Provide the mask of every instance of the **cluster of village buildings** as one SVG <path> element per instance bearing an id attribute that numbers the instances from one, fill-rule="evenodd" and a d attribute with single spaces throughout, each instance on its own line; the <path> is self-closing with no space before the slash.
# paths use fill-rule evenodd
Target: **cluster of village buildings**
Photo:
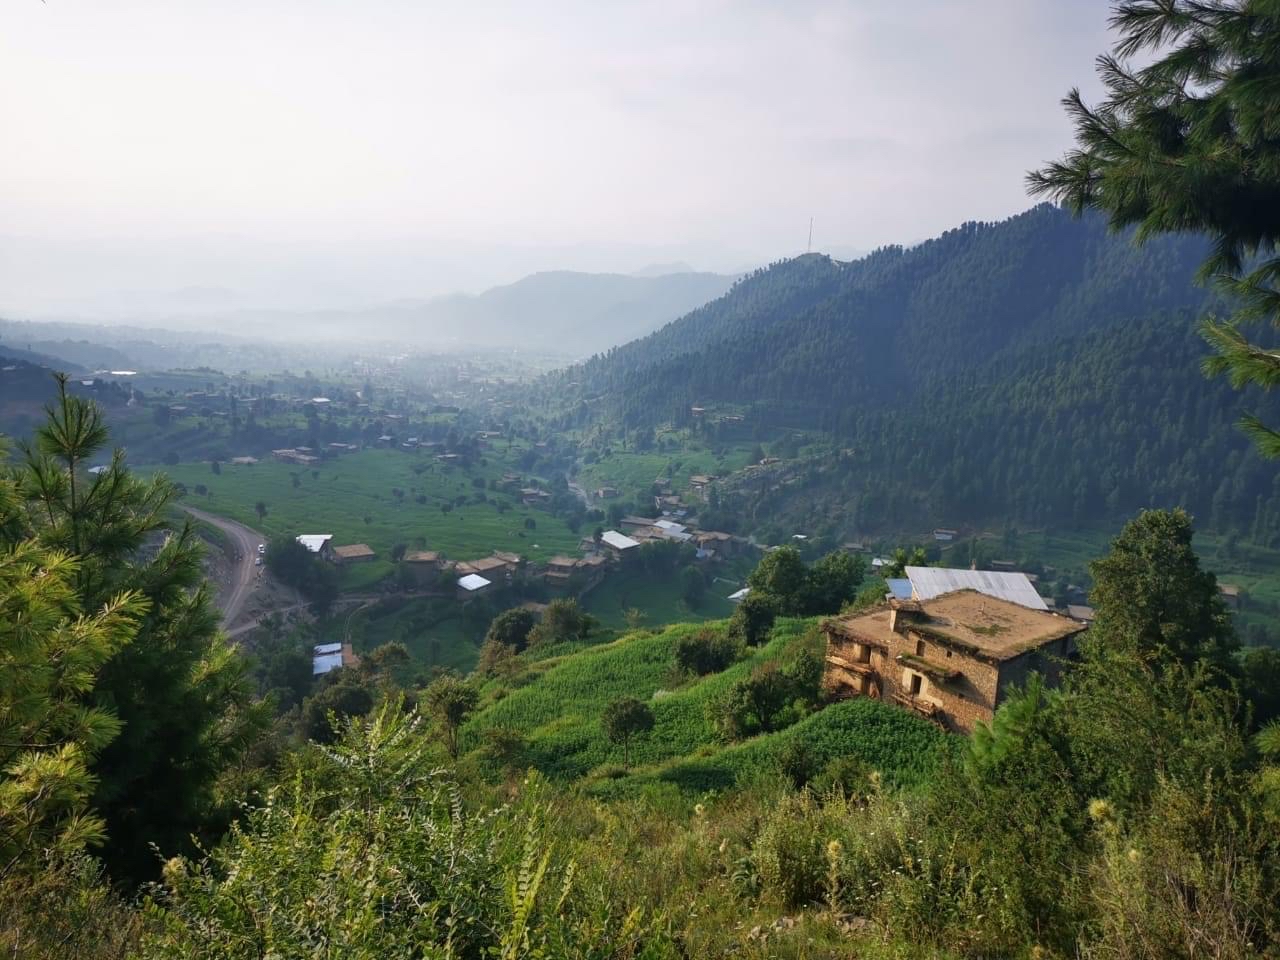
<path id="1" fill-rule="evenodd" d="M 476 560 L 452 561 L 436 550 L 408 550 L 400 560 L 418 588 L 445 591 L 451 586 L 458 600 L 466 602 L 500 587 L 540 579 L 554 594 L 582 594 L 600 583 L 609 567 L 647 542 L 668 541 L 694 546 L 696 559 L 705 563 L 731 556 L 751 546 L 740 537 L 717 531 L 699 531 L 690 525 L 663 519 L 625 517 L 620 525 L 629 531 L 603 530 L 598 540 L 591 536 L 580 541 L 581 556 L 556 555 L 541 564 L 534 564 L 518 553 L 498 551 Z M 337 564 L 351 564 L 376 560 L 376 551 L 365 543 L 334 545 L 332 534 L 303 534 L 296 537 L 298 543 L 317 556 Z"/>

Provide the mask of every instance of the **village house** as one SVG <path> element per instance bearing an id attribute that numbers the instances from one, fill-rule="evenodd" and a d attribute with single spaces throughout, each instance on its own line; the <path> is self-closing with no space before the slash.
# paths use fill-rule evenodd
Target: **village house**
<path id="1" fill-rule="evenodd" d="M 547 561 L 543 574 L 544 579 L 549 587 L 567 590 L 577 569 L 578 559 L 562 555 L 556 555 Z"/>
<path id="2" fill-rule="evenodd" d="M 603 578 L 608 561 L 597 553 L 581 558 L 576 558 L 560 555 L 553 557 L 547 561 L 543 574 L 547 586 L 553 590 L 564 591 L 575 589 L 580 592 L 588 590 L 597 585 Z"/>
<path id="3" fill-rule="evenodd" d="M 240 466 L 251 466 L 258 463 L 258 459 L 252 456 L 241 456 L 231 458 L 229 462 L 231 465 Z"/>
<path id="4" fill-rule="evenodd" d="M 313 676 L 319 676 L 340 668 L 359 666 L 360 659 L 354 652 L 350 643 L 333 642 L 315 645 L 313 649 Z"/>
<path id="5" fill-rule="evenodd" d="M 621 518 L 618 524 L 625 529 L 634 530 L 651 527 L 656 523 L 656 519 L 647 518 L 633 515 L 628 515 Z"/>
<path id="6" fill-rule="evenodd" d="M 1073 655 L 1078 637 L 1087 627 L 1084 623 L 970 590 L 961 590 L 929 600 L 889 600 L 866 612 L 828 620 L 822 625 L 828 641 L 823 686 L 834 697 L 869 696 L 913 710 L 949 730 L 970 733 L 978 723 L 989 723 L 1012 687 L 1024 685 L 1034 671 L 1055 684 L 1060 671 L 1059 661 Z"/>
<path id="7" fill-rule="evenodd" d="M 459 601 L 466 602 L 489 591 L 492 586 L 492 581 L 473 573 L 460 577 L 457 581 L 457 597 Z"/>
<path id="8" fill-rule="evenodd" d="M 446 566 L 441 555 L 435 551 L 421 550 L 406 552 L 401 561 L 419 586 L 427 587 L 435 585 L 439 580 Z"/>
<path id="9" fill-rule="evenodd" d="M 310 466 L 319 462 L 319 458 L 309 452 L 310 448 L 286 448 L 273 450 L 272 455 L 276 460 L 302 466 Z"/>
<path id="10" fill-rule="evenodd" d="M 1239 586 L 1224 583 L 1219 585 L 1219 593 L 1222 599 L 1227 606 L 1236 610 L 1240 609 L 1242 597 L 1242 591 Z"/>
<path id="11" fill-rule="evenodd" d="M 634 550 L 640 546 L 639 541 L 613 530 L 603 532 L 601 539 L 602 546 L 615 556 L 620 557 L 626 552 Z"/>
<path id="12" fill-rule="evenodd" d="M 332 560 L 338 564 L 348 564 L 373 561 L 376 557 L 376 552 L 366 544 L 353 544 L 334 547 L 332 551 Z"/>
<path id="13" fill-rule="evenodd" d="M 526 487 L 519 490 L 523 505 L 538 505 L 548 502 L 551 498 L 551 494 L 547 491 L 531 487 Z"/>
<path id="14" fill-rule="evenodd" d="M 594 490 L 595 499 L 611 499 L 619 496 L 619 492 L 617 488 L 610 486 L 605 486 Z"/>
<path id="15" fill-rule="evenodd" d="M 715 556 L 723 559 L 739 555 L 749 546 L 748 541 L 728 533 L 720 531 L 697 531 L 693 537 L 694 544 L 701 550 L 714 551 Z"/>
<path id="16" fill-rule="evenodd" d="M 911 586 L 911 599 L 919 601 L 928 600 L 963 589 L 971 589 L 988 596 L 1013 602 L 1031 609 L 1043 611 L 1048 607 L 1029 578 L 1021 573 L 950 568 L 907 566 L 904 571 Z"/>
<path id="17" fill-rule="evenodd" d="M 485 577 L 509 577 L 513 571 L 511 564 L 496 556 L 489 556 L 478 560 L 461 562 L 456 565 L 456 572 L 459 576 L 478 575 Z"/>
<path id="18" fill-rule="evenodd" d="M 691 493 L 703 500 L 707 499 L 708 491 L 715 478 L 708 475 L 692 475 L 689 482 Z"/>
<path id="19" fill-rule="evenodd" d="M 295 540 L 311 553 L 325 559 L 330 559 L 332 552 L 332 534 L 305 534 L 296 536 Z"/>

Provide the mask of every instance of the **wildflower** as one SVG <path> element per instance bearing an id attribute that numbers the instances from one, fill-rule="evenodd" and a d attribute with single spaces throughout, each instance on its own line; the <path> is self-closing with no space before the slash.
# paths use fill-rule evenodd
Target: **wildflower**
<path id="1" fill-rule="evenodd" d="M 1088 813 L 1091 819 L 1097 822 L 1103 822 L 1110 821 L 1113 817 L 1114 810 L 1108 801 L 1099 798 L 1090 801 L 1088 807 Z"/>
<path id="2" fill-rule="evenodd" d="M 1132 863 L 1138 863 L 1141 859 L 1141 852 L 1135 848 L 1130 848 L 1127 852 L 1127 858 Z"/>
<path id="3" fill-rule="evenodd" d="M 705 812 L 705 806 L 701 803 L 695 804 L 694 811 L 695 815 L 700 818 L 704 816 Z"/>
<path id="4" fill-rule="evenodd" d="M 840 841 L 836 839 L 831 839 L 827 845 L 827 853 L 829 858 L 834 859 L 838 858 L 844 849 Z"/>

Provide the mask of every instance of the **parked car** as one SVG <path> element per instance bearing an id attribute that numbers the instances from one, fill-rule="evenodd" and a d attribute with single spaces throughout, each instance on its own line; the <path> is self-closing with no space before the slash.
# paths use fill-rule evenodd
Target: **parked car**
<path id="1" fill-rule="evenodd" d="M 266 547 L 264 543 L 259 543 L 257 550 L 259 555 L 264 555 L 266 551 Z"/>

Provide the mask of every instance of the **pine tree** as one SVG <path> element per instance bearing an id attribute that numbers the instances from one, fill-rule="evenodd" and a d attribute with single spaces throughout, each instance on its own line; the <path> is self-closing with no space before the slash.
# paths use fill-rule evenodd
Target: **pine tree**
<path id="1" fill-rule="evenodd" d="M 0 555 L 0 881 L 15 871 L 42 869 L 48 855 L 65 856 L 104 838 L 104 822 L 89 807 L 96 782 L 89 764 L 120 731 L 120 720 L 102 706 L 88 706 L 101 666 L 132 640 L 148 604 L 138 593 L 123 593 L 86 616 L 74 586 L 78 564 L 67 554 L 48 550 L 34 541 L 6 544 Z"/>
<path id="2" fill-rule="evenodd" d="M 1116 228 L 1136 226 L 1139 241 L 1161 233 L 1206 232 L 1213 246 L 1201 269 L 1201 279 L 1214 278 L 1242 304 L 1230 321 L 1207 320 L 1201 331 L 1218 352 L 1204 364 L 1208 374 L 1227 374 L 1234 387 L 1255 383 L 1269 390 L 1280 384 L 1280 355 L 1249 342 L 1239 328 L 1240 323 L 1265 319 L 1280 327 L 1280 257 L 1275 256 L 1280 232 L 1280 46 L 1280 5 L 1273 0 L 1129 0 L 1118 4 L 1110 21 L 1119 38 L 1112 52 L 1097 61 L 1108 96 L 1098 106 L 1087 106 L 1077 89 L 1063 101 L 1075 124 L 1077 149 L 1028 177 L 1033 192 L 1061 200 L 1075 210 L 1102 209 Z M 1241 423 L 1268 457 L 1280 457 L 1280 435 L 1251 416 Z M 1152 57 L 1150 64 L 1136 68 L 1134 58 Z"/>
<path id="3" fill-rule="evenodd" d="M 42 543 L 74 556 L 75 584 L 83 611 L 98 610 L 121 594 L 136 594 L 150 605 L 132 642 L 116 651 L 104 662 L 90 702 L 114 714 L 123 725 L 119 735 L 98 754 L 91 768 L 98 780 L 92 803 L 106 821 L 108 839 L 102 855 L 117 878 L 142 879 L 159 869 L 151 844 L 168 854 L 186 848 L 192 834 L 215 828 L 226 816 L 215 793 L 218 776 L 241 754 L 267 721 L 264 707 L 253 704 L 246 663 L 219 632 L 219 617 L 202 574 L 200 541 L 190 523 L 171 530 L 167 516 L 176 491 L 164 477 L 141 481 L 130 474 L 118 450 L 107 467 L 92 476 L 83 468 L 108 439 L 105 423 L 97 405 L 69 393 L 66 376 L 58 375 L 58 394 L 17 476 L 25 522 Z"/>

